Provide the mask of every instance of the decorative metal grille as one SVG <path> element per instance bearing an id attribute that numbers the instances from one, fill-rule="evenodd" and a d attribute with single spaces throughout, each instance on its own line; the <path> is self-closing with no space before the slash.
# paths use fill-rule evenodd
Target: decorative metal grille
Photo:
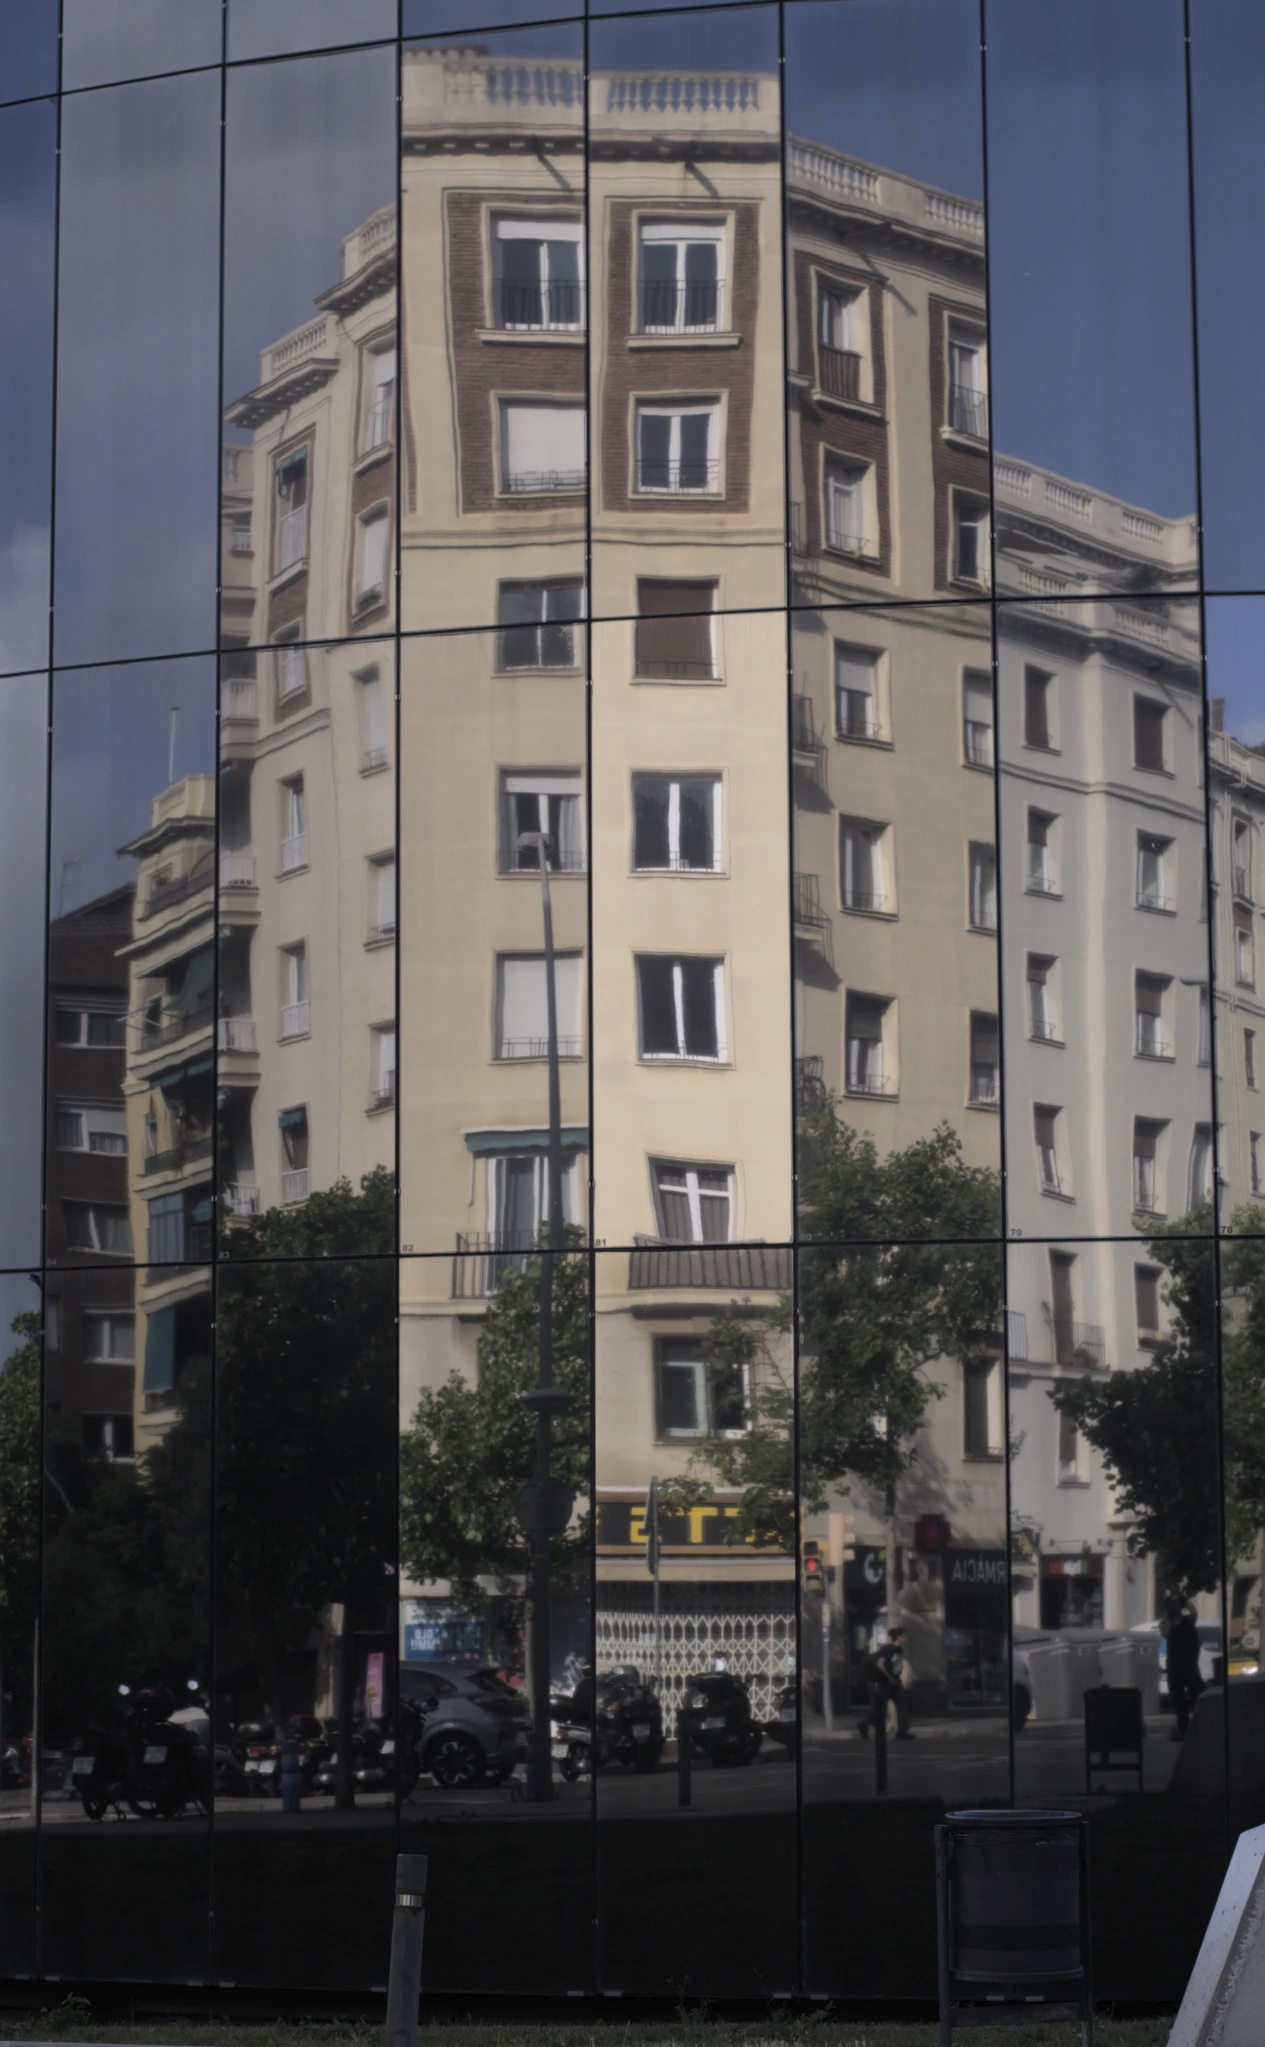
<path id="1" fill-rule="evenodd" d="M 723 1657 L 728 1670 L 747 1681 L 756 1720 L 767 1720 L 775 1712 L 777 1691 L 793 1678 L 795 1663 L 795 1587 L 791 1581 L 766 1584 L 662 1585 L 661 1590 L 661 1697 L 668 1726 L 672 1725 L 689 1677 L 712 1669 L 714 1658 Z M 655 1674 L 653 1590 L 648 1579 L 645 1585 L 607 1582 L 600 1586 L 596 1628 L 597 1673 L 617 1663 L 633 1663 L 647 1679 Z"/>

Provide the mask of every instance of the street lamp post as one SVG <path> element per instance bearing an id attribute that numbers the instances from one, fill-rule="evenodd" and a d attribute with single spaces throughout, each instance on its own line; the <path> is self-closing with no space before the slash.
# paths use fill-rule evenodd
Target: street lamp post
<path id="1" fill-rule="evenodd" d="M 534 1801 L 547 1801 L 553 1798 L 550 1706 L 549 1545 L 551 1536 L 567 1528 L 574 1502 L 568 1488 L 551 1475 L 552 1421 L 572 1407 L 572 1396 L 553 1384 L 553 1285 L 555 1257 L 563 1249 L 561 1109 L 555 961 L 549 875 L 550 834 L 539 832 L 520 835 L 519 846 L 536 845 L 541 883 L 545 964 L 548 1074 L 547 1227 L 540 1263 L 538 1374 L 536 1389 L 521 1396 L 536 1417 L 535 1467 L 533 1479 L 522 1488 L 517 1505 L 518 1518 L 532 1545 L 532 1620 L 530 1646 L 533 1736 L 528 1792 Z"/>

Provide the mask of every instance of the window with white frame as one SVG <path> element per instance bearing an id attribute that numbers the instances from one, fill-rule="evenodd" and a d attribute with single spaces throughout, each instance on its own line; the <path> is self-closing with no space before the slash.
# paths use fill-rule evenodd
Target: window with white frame
<path id="1" fill-rule="evenodd" d="M 890 999 L 857 992 L 849 992 L 846 999 L 845 1018 L 845 1083 L 848 1094 L 882 1095 L 892 1091 L 890 1066 L 885 1054 L 888 1019 L 891 1006 Z"/>
<path id="2" fill-rule="evenodd" d="M 1171 999 L 1171 978 L 1137 970 L 1134 977 L 1135 1055 L 1148 1058 L 1172 1058 L 1173 1048 L 1166 1015 Z"/>
<path id="3" fill-rule="evenodd" d="M 561 581 L 502 581 L 498 586 L 498 668 L 503 672 L 512 672 L 575 668 L 578 662 L 579 636 L 577 625 L 583 611 L 583 584 L 577 579 Z"/>
<path id="4" fill-rule="evenodd" d="M 873 648 L 836 642 L 834 651 L 836 731 L 840 738 L 855 740 L 872 740 L 886 738 L 886 728 L 880 690 L 880 652 Z"/>
<path id="5" fill-rule="evenodd" d="M 135 1360 L 135 1316 L 134 1311 L 110 1308 L 84 1308 L 82 1318 L 82 1339 L 83 1357 L 86 1362 L 132 1364 Z"/>
<path id="6" fill-rule="evenodd" d="M 1234 931 L 1235 980 L 1240 986 L 1254 987 L 1254 947 L 1251 927 L 1246 924 L 1237 924 Z"/>
<path id="7" fill-rule="evenodd" d="M 701 1339 L 686 1337 L 659 1338 L 655 1345 L 657 1430 L 661 1439 L 741 1435 L 748 1427 L 749 1384 L 746 1366 L 721 1366 L 707 1361 Z"/>
<path id="8" fill-rule="evenodd" d="M 55 1104 L 54 1139 L 56 1149 L 125 1157 L 127 1150 L 126 1108 L 123 1104 L 60 1100 Z"/>
<path id="9" fill-rule="evenodd" d="M 498 954 L 496 962 L 496 1014 L 495 1057 L 500 1060 L 545 1059 L 549 1051 L 548 988 L 545 955 L 533 954 Z M 581 954 L 560 952 L 553 960 L 558 1048 L 559 1057 L 578 1058 L 581 1051 Z"/>
<path id="10" fill-rule="evenodd" d="M 370 858 L 368 864 L 369 901 L 368 906 L 368 937 L 371 942 L 391 940 L 396 936 L 397 902 L 397 866 L 395 853 L 385 853 Z"/>
<path id="11" fill-rule="evenodd" d="M 733 1169 L 729 1166 L 699 1166 L 656 1160 L 650 1162 L 659 1235 L 664 1242 L 693 1244 L 724 1243 L 731 1241 L 733 1212 Z"/>
<path id="12" fill-rule="evenodd" d="M 81 1417 L 81 1435 L 84 1455 L 110 1463 L 134 1463 L 134 1424 L 132 1414 L 83 1413 Z"/>
<path id="13" fill-rule="evenodd" d="M 861 557 L 877 553 L 869 502 L 872 484 L 871 465 L 835 456 L 828 456 L 824 471 L 825 539 L 827 548 L 846 555 Z"/>
<path id="14" fill-rule="evenodd" d="M 714 494 L 720 489 L 719 404 L 713 399 L 694 401 L 638 402 L 636 417 L 636 490 L 643 493 L 688 494 Z"/>
<path id="15" fill-rule="evenodd" d="M 282 1202 L 286 1205 L 294 1205 L 306 1201 L 310 1190 L 309 1129 L 306 1106 L 297 1106 L 282 1110 L 277 1118 L 281 1152 Z"/>
<path id="16" fill-rule="evenodd" d="M 1151 1214 L 1163 1214 L 1165 1206 L 1162 1196 L 1160 1150 L 1167 1126 L 1164 1122 L 1135 1116 L 1133 1124 L 1133 1207 L 1136 1212 Z"/>
<path id="17" fill-rule="evenodd" d="M 1136 695 L 1133 700 L 1133 738 L 1135 767 L 1152 772 L 1164 772 L 1166 768 L 1167 738 L 1167 706 L 1159 701 Z"/>
<path id="18" fill-rule="evenodd" d="M 586 472 L 586 416 L 583 404 L 557 404 L 504 399 L 501 403 L 501 488 L 506 494 L 545 494 L 583 490 Z"/>
<path id="19" fill-rule="evenodd" d="M 889 825 L 882 823 L 843 817 L 840 821 L 840 881 L 842 908 L 859 912 L 882 913 L 892 908 L 887 880 Z"/>
<path id="20" fill-rule="evenodd" d="M 282 780 L 279 787 L 281 822 L 281 872 L 288 873 L 308 866 L 308 828 L 304 776 L 300 774 Z"/>
<path id="21" fill-rule="evenodd" d="M 970 1060 L 969 1101 L 977 1107 L 997 1107 L 1000 1102 L 1000 1050 L 998 1017 L 994 1014 L 973 1011 L 970 1016 Z"/>
<path id="22" fill-rule="evenodd" d="M 998 923 L 997 900 L 997 868 L 995 848 L 990 845 L 972 842 L 968 849 L 968 912 L 970 927 L 978 931 L 996 932 Z"/>
<path id="23" fill-rule="evenodd" d="M 369 349 L 365 357 L 365 409 L 361 443 L 362 453 L 368 453 L 388 445 L 393 438 L 396 367 L 396 347 L 393 343 Z"/>
<path id="24" fill-rule="evenodd" d="M 495 219 L 493 234 L 494 325 L 505 330 L 576 330 L 584 321 L 582 221 L 551 212 L 536 217 L 502 216 Z"/>
<path id="25" fill-rule="evenodd" d="M 988 545 L 989 533 L 988 501 L 958 490 L 952 493 L 952 577 L 954 581 L 968 583 L 977 587 L 984 587 L 989 579 Z"/>
<path id="26" fill-rule="evenodd" d="M 280 949 L 281 1000 L 280 1035 L 283 1039 L 306 1035 L 309 1028 L 309 984 L 307 947 L 303 940 Z"/>
<path id="27" fill-rule="evenodd" d="M 1158 911 L 1171 911 L 1173 907 L 1169 873 L 1169 862 L 1173 841 L 1148 832 L 1138 832 L 1137 837 L 1137 903 L 1140 908 Z"/>
<path id="28" fill-rule="evenodd" d="M 818 287 L 817 354 L 819 387 L 825 395 L 848 401 L 862 399 L 862 377 L 863 357 L 861 343 L 862 293 L 833 282 L 820 281 Z"/>
<path id="29" fill-rule="evenodd" d="M 1194 1126 L 1188 1170 L 1187 1205 L 1191 1210 L 1212 1198 L 1212 1132 L 1211 1125 L 1201 1123 Z"/>
<path id="30" fill-rule="evenodd" d="M 68 1246 L 73 1249 L 130 1258 L 133 1254 L 133 1242 L 129 1211 L 125 1205 L 72 1201 L 64 1201 L 63 1210 Z"/>
<path id="31" fill-rule="evenodd" d="M 500 784 L 501 866 L 502 873 L 539 872 L 540 853 L 536 835 L 547 834 L 546 858 L 550 872 L 580 873 L 584 868 L 584 828 L 581 774 L 575 770 L 503 771 Z"/>
<path id="32" fill-rule="evenodd" d="M 1250 902 L 1252 894 L 1251 826 L 1247 818 L 1235 817 L 1232 821 L 1232 871 L 1233 893 L 1239 899 Z"/>
<path id="33" fill-rule="evenodd" d="M 949 331 L 949 363 L 948 422 L 953 430 L 981 439 L 988 437 L 986 340 L 980 331 L 951 324 Z"/>
<path id="34" fill-rule="evenodd" d="M 1060 891 L 1059 863 L 1057 857 L 1059 820 L 1056 815 L 1030 806 L 1027 811 L 1026 892 L 1042 895 L 1057 895 Z"/>
<path id="35" fill-rule="evenodd" d="M 1136 1337 L 1139 1346 L 1152 1346 L 1160 1341 L 1162 1332 L 1161 1315 L 1161 1271 L 1159 1267 L 1139 1264 L 1134 1268 Z"/>
<path id="36" fill-rule="evenodd" d="M 684 775 L 634 774 L 632 778 L 633 831 L 633 870 L 640 872 L 719 872 L 721 863 L 722 827 L 722 778 L 718 775 Z"/>
<path id="37" fill-rule="evenodd" d="M 639 1028 L 639 1055 L 646 1060 L 683 1060 L 715 1063 L 727 1060 L 723 959 L 713 957 L 643 954 L 636 957 Z"/>
<path id="38" fill-rule="evenodd" d="M 305 561 L 309 552 L 308 509 L 310 489 L 309 466 L 309 449 L 306 445 L 285 455 L 278 461 L 275 469 L 276 511 L 274 558 L 274 573 L 281 574 Z"/>
<path id="39" fill-rule="evenodd" d="M 969 1362 L 963 1366 L 963 1452 L 967 1458 L 1000 1458 L 1004 1447 L 1004 1400 L 1002 1364 L 1000 1358 Z"/>
<path id="40" fill-rule="evenodd" d="M 370 1045 L 369 1104 L 371 1109 L 385 1108 L 394 1102 L 396 1093 L 396 1030 L 393 1022 L 371 1026 L 369 1036 Z"/>
<path id="41" fill-rule="evenodd" d="M 640 331 L 658 334 L 716 332 L 723 324 L 725 223 L 674 219 L 660 221 L 642 220 L 639 230 L 640 292 Z"/>
<path id="42" fill-rule="evenodd" d="M 356 602 L 358 611 L 383 602 L 386 590 L 389 523 L 389 508 L 384 503 L 367 511 L 357 520 L 357 555 Z"/>
<path id="43" fill-rule="evenodd" d="M 1055 956 L 1028 953 L 1026 964 L 1026 984 L 1029 1034 L 1035 1041 L 1061 1043 L 1059 1008 L 1057 997 L 1058 960 Z"/>
<path id="44" fill-rule="evenodd" d="M 1087 1459 L 1085 1442 L 1072 1416 L 1059 1410 L 1057 1425 L 1057 1476 L 1059 1485 L 1080 1485 L 1086 1482 Z"/>
<path id="45" fill-rule="evenodd" d="M 386 767 L 388 760 L 388 740 L 387 707 L 379 669 L 375 665 L 360 672 L 355 678 L 361 747 L 361 764 L 364 771 Z"/>
<path id="46" fill-rule="evenodd" d="M 281 630 L 274 637 L 274 667 L 277 706 L 283 705 L 306 692 L 309 686 L 308 649 L 300 643 L 300 625 L 296 623 Z"/>
<path id="47" fill-rule="evenodd" d="M 548 1216 L 548 1157 L 542 1150 L 510 1150 L 489 1154 L 487 1161 L 487 1199 L 488 1233 L 493 1251 L 520 1254 L 536 1246 Z M 563 1153 L 561 1182 L 563 1226 L 575 1221 L 578 1211 L 577 1180 L 578 1154 L 572 1149 Z M 489 1276 L 494 1280 L 499 1275 L 495 1269 Z"/>
<path id="48" fill-rule="evenodd" d="M 969 765 L 991 770 L 995 764 L 993 691 L 990 671 L 969 669 L 964 672 L 962 689 L 963 705 L 963 739 L 964 759 Z"/>
<path id="49" fill-rule="evenodd" d="M 1043 1193 L 1058 1194 L 1065 1192 L 1064 1173 L 1059 1154 L 1059 1127 L 1063 1113 L 1058 1107 L 1047 1105 L 1035 1105 L 1033 1113 L 1038 1182 Z"/>
<path id="50" fill-rule="evenodd" d="M 54 1036 L 58 1048 L 111 1049 L 126 1049 L 126 1006 L 67 1004 L 59 1001 L 55 1007 Z"/>

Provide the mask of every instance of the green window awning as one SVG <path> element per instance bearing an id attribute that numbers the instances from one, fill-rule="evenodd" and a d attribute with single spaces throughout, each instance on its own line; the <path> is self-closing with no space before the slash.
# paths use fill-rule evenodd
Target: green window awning
<path id="1" fill-rule="evenodd" d="M 549 1134 L 546 1128 L 510 1129 L 466 1131 L 464 1139 L 467 1150 L 474 1156 L 511 1153 L 544 1152 L 548 1150 Z M 564 1126 L 561 1130 L 561 1145 L 565 1151 L 587 1151 L 589 1147 L 589 1132 L 586 1126 Z"/>
<path id="2" fill-rule="evenodd" d="M 173 1305 L 150 1312 L 147 1321 L 143 1381 L 143 1389 L 147 1394 L 169 1391 L 173 1388 L 175 1375 L 175 1329 L 176 1311 Z"/>
<path id="3" fill-rule="evenodd" d="M 177 1091 L 190 1081 L 213 1072 L 213 1057 L 208 1056 L 165 1070 L 152 1078 L 150 1085 L 166 1093 Z"/>
<path id="4" fill-rule="evenodd" d="M 278 1125 L 281 1130 L 294 1129 L 304 1126 L 307 1120 L 305 1107 L 285 1109 L 279 1114 Z"/>
<path id="5" fill-rule="evenodd" d="M 209 1223 L 212 1219 L 214 1211 L 213 1198 L 208 1196 L 193 1203 L 190 1212 L 190 1221 L 195 1224 Z"/>

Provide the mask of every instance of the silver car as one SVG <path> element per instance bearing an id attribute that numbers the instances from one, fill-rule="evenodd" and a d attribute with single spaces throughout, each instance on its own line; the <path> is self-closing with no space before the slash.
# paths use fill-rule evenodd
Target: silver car
<path id="1" fill-rule="evenodd" d="M 528 1701 L 493 1669 L 454 1664 L 404 1664 L 400 1671 L 401 1701 L 415 1701 L 423 1716 L 418 1743 L 420 1766 L 440 1788 L 466 1789 L 505 1782 L 519 1761 L 525 1760 L 531 1719 Z"/>

